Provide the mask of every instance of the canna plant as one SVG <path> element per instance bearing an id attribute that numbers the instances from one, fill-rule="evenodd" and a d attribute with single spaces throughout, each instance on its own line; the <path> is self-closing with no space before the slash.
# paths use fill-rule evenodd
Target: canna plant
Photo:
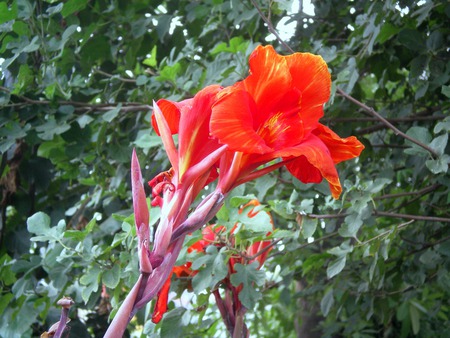
<path id="1" fill-rule="evenodd" d="M 161 218 L 152 243 L 150 236 L 149 216 L 139 163 L 133 150 L 131 165 L 132 189 L 140 268 L 140 276 L 115 316 L 105 336 L 110 337 L 121 336 L 129 322 L 138 310 L 159 295 L 162 303 L 166 302 L 169 281 L 186 235 L 200 228 L 212 219 L 222 206 L 226 197 L 235 187 L 264 175 L 283 166 L 295 177 L 304 183 L 318 183 L 325 179 L 329 184 L 332 196 L 337 199 L 342 191 L 336 166 L 340 162 L 358 157 L 364 147 L 355 137 L 341 138 L 319 121 L 323 114 L 323 106 L 330 97 L 331 78 L 325 61 L 319 56 L 307 53 L 297 53 L 287 56 L 281 56 L 270 46 L 258 46 L 251 55 L 249 61 L 250 73 L 247 78 L 229 87 L 211 85 L 198 92 L 193 98 L 178 102 L 162 99 L 153 105 L 152 125 L 161 138 L 171 165 L 170 169 L 158 175 L 149 182 L 152 189 L 152 205 L 161 208 Z M 245 309 L 239 305 L 236 297 L 228 297 L 220 313 L 233 337 L 249 336 L 243 321 Z M 194 210 L 190 212 L 199 194 L 206 185 L 216 180 L 217 184 L 215 190 L 204 198 Z M 162 314 L 164 308 L 157 304 L 155 320 Z M 173 134 L 178 134 L 178 145 L 174 142 Z M 220 310 L 221 306 L 219 296 L 215 295 Z"/>

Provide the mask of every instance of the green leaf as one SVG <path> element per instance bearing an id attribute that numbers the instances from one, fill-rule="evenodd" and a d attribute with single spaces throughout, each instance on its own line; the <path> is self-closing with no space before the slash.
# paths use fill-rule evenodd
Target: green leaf
<path id="1" fill-rule="evenodd" d="M 450 86 L 444 85 L 441 88 L 441 93 L 447 97 L 448 98 L 450 98 Z"/>
<path id="2" fill-rule="evenodd" d="M 380 32 L 378 35 L 376 40 L 381 44 L 382 44 L 390 39 L 400 31 L 400 28 L 397 27 L 388 22 L 385 22 L 381 27 Z"/>
<path id="3" fill-rule="evenodd" d="M 149 78 L 145 75 L 139 75 L 136 79 L 136 85 L 138 86 L 142 86 L 148 83 L 149 82 Z"/>
<path id="4" fill-rule="evenodd" d="M 419 141 L 424 144 L 429 144 L 431 141 L 431 135 L 428 130 L 427 128 L 414 126 L 409 129 L 406 133 L 409 136 Z M 405 140 L 405 144 L 406 144 L 412 148 L 410 148 L 405 150 L 405 153 L 412 155 L 416 155 L 421 154 L 428 156 L 428 151 L 417 145 L 408 140 Z"/>
<path id="5" fill-rule="evenodd" d="M 38 212 L 28 218 L 27 223 L 27 229 L 30 233 L 38 235 L 46 234 L 49 232 L 51 219 L 48 215 L 42 212 Z"/>
<path id="6" fill-rule="evenodd" d="M 347 240 L 340 245 L 328 250 L 327 253 L 334 255 L 339 257 L 344 256 L 353 251 L 353 246 L 349 244 L 350 242 L 351 241 Z"/>
<path id="7" fill-rule="evenodd" d="M 55 135 L 59 135 L 65 132 L 70 129 L 70 125 L 65 122 L 66 121 L 58 122 L 57 122 L 53 116 L 51 117 L 50 117 L 46 123 L 36 127 L 36 131 L 38 132 L 38 136 L 43 140 L 52 140 Z"/>
<path id="8" fill-rule="evenodd" d="M 27 124 L 22 127 L 18 122 L 14 121 L 10 121 L 0 129 L 0 137 L 4 139 L 0 143 L 0 153 L 2 154 L 6 152 L 16 143 L 16 139 L 20 139 L 27 136 L 27 132 L 31 129 L 31 125 Z"/>
<path id="9" fill-rule="evenodd" d="M 446 131 L 446 132 L 450 131 L 450 117 L 446 117 L 443 121 L 437 123 L 433 130 L 434 133 L 437 134 L 441 132 L 442 131 Z"/>
<path id="10" fill-rule="evenodd" d="M 219 252 L 216 247 L 212 245 L 207 247 L 205 254 L 201 256 L 192 263 L 192 270 L 200 270 L 194 277 L 192 282 L 194 290 L 197 294 L 209 287 L 213 287 L 228 275 L 228 268 L 226 264 L 226 256 L 224 252 L 226 248 L 222 248 Z"/>
<path id="11" fill-rule="evenodd" d="M 157 45 L 155 45 L 152 49 L 150 53 L 150 58 L 148 58 L 144 59 L 143 64 L 152 67 L 156 67 L 157 65 Z"/>
<path id="12" fill-rule="evenodd" d="M 243 265 L 238 263 L 233 266 L 237 273 L 231 274 L 230 280 L 233 286 L 237 287 L 242 284 L 243 288 L 239 294 L 239 299 L 246 308 L 251 309 L 255 307 L 257 301 L 262 298 L 261 293 L 255 289 L 254 284 L 260 286 L 264 284 L 265 278 L 265 272 L 258 270 L 259 265 L 260 264 L 256 261 L 249 265 Z"/>
<path id="13" fill-rule="evenodd" d="M 230 207 L 234 208 L 238 208 L 246 204 L 252 200 L 257 198 L 253 195 L 247 195 L 243 196 L 234 196 L 230 198 Z"/>
<path id="14" fill-rule="evenodd" d="M 177 77 L 181 70 L 181 66 L 180 63 L 175 63 L 174 65 L 168 66 L 170 65 L 164 66 L 164 68 L 160 71 L 160 75 L 155 79 L 162 82 L 167 81 L 172 83 L 176 83 Z"/>
<path id="15" fill-rule="evenodd" d="M 346 264 L 346 255 L 344 255 L 339 257 L 330 264 L 329 265 L 327 268 L 327 276 L 330 280 L 332 278 L 341 272 L 344 268 Z"/>
<path id="16" fill-rule="evenodd" d="M 321 312 L 322 312 L 325 317 L 329 314 L 329 312 L 334 304 L 333 289 L 334 288 L 330 288 L 325 294 L 322 299 L 320 303 Z"/>
<path id="17" fill-rule="evenodd" d="M 80 127 L 81 128 L 83 129 L 84 128 L 93 121 L 95 120 L 90 116 L 86 114 L 82 114 L 84 115 L 79 116 L 76 120 Z"/>
<path id="18" fill-rule="evenodd" d="M 255 183 L 255 187 L 258 192 L 257 197 L 258 200 L 262 201 L 266 195 L 268 190 L 272 188 L 277 183 L 277 179 L 275 176 L 269 175 L 264 175 L 256 180 Z"/>
<path id="19" fill-rule="evenodd" d="M 122 105 L 120 102 L 116 107 L 106 112 L 107 113 L 102 114 L 102 119 L 107 122 L 109 123 L 113 121 L 118 115 L 119 114 L 122 107 Z"/>
<path id="20" fill-rule="evenodd" d="M 0 314 L 3 314 L 7 306 L 10 305 L 14 298 L 14 294 L 10 293 L 6 293 L 8 294 L 3 294 L 0 298 Z"/>
<path id="21" fill-rule="evenodd" d="M 416 335 L 419 333 L 420 329 L 420 313 L 416 306 L 410 303 L 409 310 L 410 317 L 412 328 L 414 335 Z"/>
<path id="22" fill-rule="evenodd" d="M 68 0 L 64 5 L 64 6 L 61 12 L 62 16 L 65 18 L 74 13 L 82 10 L 87 6 L 88 0 Z"/>
<path id="23" fill-rule="evenodd" d="M 419 31 L 415 29 L 406 28 L 402 30 L 401 30 L 398 35 L 398 41 L 403 45 L 409 49 L 415 51 L 420 52 L 424 50 L 425 49 L 425 45 L 424 41 L 423 36 Z"/>
<path id="24" fill-rule="evenodd" d="M 237 216 L 236 221 L 241 223 L 245 229 L 254 232 L 260 232 L 267 233 L 272 231 L 273 227 L 271 218 L 269 214 L 263 210 L 263 206 L 257 206 L 255 207 L 251 205 L 239 210 L 241 211 Z"/>
<path id="25" fill-rule="evenodd" d="M 302 216 L 301 226 L 303 239 L 307 239 L 311 237 L 312 237 L 315 232 L 317 228 L 318 220 L 317 218 L 303 217 Z"/>
<path id="26" fill-rule="evenodd" d="M 448 139 L 448 133 L 447 133 L 433 139 L 429 146 L 430 147 L 439 155 L 443 155 L 445 151 L 447 145 Z"/>
<path id="27" fill-rule="evenodd" d="M 112 289 L 116 288 L 119 283 L 121 275 L 121 269 L 119 264 L 114 264 L 112 268 L 105 271 L 102 276 L 102 281 L 105 286 L 111 289 Z"/>
<path id="28" fill-rule="evenodd" d="M 3 254 L 3 255 L 0 260 L 0 278 L 6 286 L 12 285 L 16 280 L 16 278 L 15 274 L 12 270 L 11 268 L 13 263 L 15 263 L 8 254 Z M 0 315 L 2 312 L 0 308 L 0 310 Z"/>
<path id="29" fill-rule="evenodd" d="M 184 314 L 186 313 L 186 309 L 182 307 L 178 307 L 164 315 L 161 325 L 161 338 L 176 338 L 184 336 L 183 331 L 184 324 L 183 319 Z"/>
<path id="30" fill-rule="evenodd" d="M 149 132 L 147 133 L 143 133 L 139 134 L 137 138 L 134 142 L 135 145 L 140 148 L 147 149 L 153 148 L 156 147 L 161 147 L 162 143 L 162 138 L 156 135 L 152 135 L 151 136 Z"/>
<path id="31" fill-rule="evenodd" d="M 434 174 L 446 173 L 448 170 L 448 166 L 450 162 L 450 156 L 446 154 L 444 154 L 437 159 L 435 160 L 427 160 L 425 163 L 427 168 Z"/>
<path id="32" fill-rule="evenodd" d="M 352 213 L 345 217 L 345 223 L 340 227 L 338 231 L 341 236 L 344 237 L 355 237 L 356 239 L 356 236 L 363 223 L 363 221 L 361 215 L 357 213 Z"/>
<path id="33" fill-rule="evenodd" d="M 66 229 L 66 224 L 64 220 L 60 220 L 56 226 L 50 228 L 50 219 L 45 213 L 39 212 L 27 219 L 27 228 L 30 233 L 34 233 L 38 236 L 33 237 L 29 240 L 33 241 L 50 242 L 59 241 L 63 238 L 65 229 Z"/>
<path id="34" fill-rule="evenodd" d="M 100 278 L 102 271 L 99 266 L 95 265 L 94 264 L 80 279 L 80 283 L 85 286 L 82 290 L 82 299 L 86 304 L 89 300 L 92 293 L 97 291 L 99 286 Z"/>
<path id="35" fill-rule="evenodd" d="M 8 21 L 14 20 L 17 16 L 17 3 L 15 0 L 10 7 L 10 9 L 7 2 L 0 2 L 0 24 L 2 24 Z"/>

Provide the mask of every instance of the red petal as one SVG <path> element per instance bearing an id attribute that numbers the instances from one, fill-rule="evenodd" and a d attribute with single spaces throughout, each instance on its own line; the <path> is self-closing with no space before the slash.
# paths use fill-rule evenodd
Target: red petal
<path id="1" fill-rule="evenodd" d="M 188 99 L 180 102 L 176 102 L 164 99 L 161 99 L 156 102 L 158 106 L 162 112 L 164 117 L 166 120 L 172 134 L 177 134 L 179 125 L 180 117 L 180 110 L 185 106 L 190 106 L 192 99 Z M 160 135 L 160 133 L 156 121 L 154 114 L 152 116 L 152 125 L 157 134 Z"/>
<path id="2" fill-rule="evenodd" d="M 231 150 L 239 151 L 247 153 L 265 153 L 273 150 L 267 146 L 265 141 L 255 132 L 253 117 L 258 113 L 257 108 L 253 99 L 248 92 L 241 90 L 236 87 L 232 87 L 226 89 L 220 93 L 220 97 L 213 107 L 210 125 L 211 134 L 219 139 L 222 144 L 227 144 Z"/>
<path id="3" fill-rule="evenodd" d="M 186 105 L 181 109 L 181 113 L 179 131 L 180 177 L 192 166 L 200 161 L 219 147 L 218 142 L 210 138 L 209 128 L 209 124 L 211 113 L 211 108 L 216 99 L 216 95 L 223 88 L 218 85 L 211 85 L 198 92 L 193 99 L 190 106 Z"/>
<path id="4" fill-rule="evenodd" d="M 320 56 L 307 53 L 295 53 L 286 57 L 286 59 L 292 79 L 293 86 L 299 89 L 302 95 L 301 102 L 301 109 L 300 113 L 305 129 L 305 133 L 314 129 L 318 121 L 323 115 L 323 104 L 327 102 L 330 96 L 331 84 L 331 79 L 327 64 Z"/>
<path id="5" fill-rule="evenodd" d="M 326 179 L 329 183 L 333 198 L 338 198 L 342 190 L 340 183 L 338 174 L 329 150 L 325 144 L 316 136 L 311 134 L 303 143 L 295 147 L 289 148 L 278 152 L 279 155 L 284 157 L 285 159 L 289 157 L 297 157 L 296 159 L 286 164 L 287 169 L 297 178 L 304 183 L 319 183 L 322 177 Z"/>
<path id="6" fill-rule="evenodd" d="M 195 275 L 197 272 L 192 270 L 191 267 L 192 263 L 190 262 L 186 262 L 184 265 L 180 266 L 174 266 L 173 271 L 178 278 L 183 277 L 187 277 Z"/>
<path id="7" fill-rule="evenodd" d="M 280 102 L 285 101 L 286 93 L 290 91 L 292 87 L 291 83 L 292 79 L 287 65 L 285 57 L 281 56 L 274 50 L 272 46 L 258 46 L 252 53 L 249 59 L 250 74 L 242 83 L 246 91 L 248 91 L 256 103 L 258 108 L 258 116 L 255 117 L 255 126 L 259 126 L 261 121 L 263 121 L 268 117 L 267 114 L 275 110 L 275 108 Z"/>
<path id="8" fill-rule="evenodd" d="M 152 317 L 152 322 L 155 323 L 159 323 L 163 316 L 167 311 L 168 295 L 169 294 L 171 281 L 172 273 L 171 273 L 165 283 L 162 287 L 157 296 L 157 298 L 154 310 Z"/>
<path id="9" fill-rule="evenodd" d="M 364 148 L 364 145 L 353 136 L 348 137 L 343 139 L 341 138 L 329 128 L 321 124 L 319 124 L 317 129 L 313 133 L 319 137 L 325 144 L 329 149 L 334 162 L 335 163 L 339 163 L 343 161 L 358 157 Z"/>

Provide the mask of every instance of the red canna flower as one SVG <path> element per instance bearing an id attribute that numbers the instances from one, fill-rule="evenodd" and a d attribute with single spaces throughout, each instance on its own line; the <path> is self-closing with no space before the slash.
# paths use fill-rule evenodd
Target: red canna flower
<path id="1" fill-rule="evenodd" d="M 318 183 L 324 179 L 328 181 L 333 198 L 338 198 L 342 190 L 335 164 L 359 156 L 364 147 L 355 137 L 341 138 L 318 121 L 323 115 L 323 105 L 329 99 L 331 82 L 327 66 L 321 57 L 306 53 L 297 53 L 287 56 L 279 56 L 271 46 L 258 46 L 250 57 L 250 76 L 230 87 L 223 88 L 218 85 L 207 86 L 192 98 L 177 103 L 165 99 L 154 103 L 153 126 L 161 138 L 172 168 L 158 175 L 149 182 L 152 187 L 153 205 L 161 207 L 161 217 L 151 246 L 148 223 L 148 212 L 139 165 L 134 152 L 132 162 L 132 187 L 141 274 L 109 328 L 105 337 L 112 337 L 119 332 L 123 333 L 127 324 L 134 314 L 157 294 L 158 298 L 153 319 L 158 322 L 166 310 L 171 275 L 185 236 L 211 220 L 221 207 L 226 196 L 234 187 L 264 175 L 282 166 L 286 166 L 293 175 L 304 183 Z M 242 315 L 238 295 L 240 288 L 233 287 L 229 281 L 223 281 L 226 286 L 225 300 L 221 300 L 217 289 L 213 292 L 227 327 L 234 327 L 235 318 Z M 258 261 L 261 268 L 271 247 L 271 241 L 262 241 L 250 245 L 245 252 L 229 260 L 230 275 L 234 270 L 235 264 Z M 191 214 L 190 209 L 202 189 L 218 177 L 218 183 L 215 191 L 204 198 Z M 194 250 L 203 250 L 208 245 L 206 232 L 204 242 L 199 242 Z M 189 273 L 190 266 L 179 267 L 179 273 Z M 172 137 L 178 132 L 178 144 Z M 235 240 L 231 232 L 229 242 Z"/>
<path id="2" fill-rule="evenodd" d="M 341 161 L 359 156 L 364 147 L 355 137 L 342 139 L 326 127 L 320 124 L 319 120 L 323 115 L 323 105 L 329 99 L 331 84 L 330 75 L 325 61 L 319 56 L 307 53 L 297 53 L 287 56 L 279 56 L 271 46 L 258 46 L 250 57 L 250 75 L 244 80 L 222 90 L 213 106 L 210 125 L 211 133 L 223 144 L 227 145 L 230 153 L 227 159 L 223 157 L 220 167 L 219 187 L 225 192 L 240 184 L 265 174 L 285 164 L 292 174 L 304 183 L 318 183 L 324 178 L 328 181 L 334 198 L 338 198 L 342 190 L 335 165 Z M 267 168 L 257 170 L 258 167 L 281 157 L 281 161 Z"/>

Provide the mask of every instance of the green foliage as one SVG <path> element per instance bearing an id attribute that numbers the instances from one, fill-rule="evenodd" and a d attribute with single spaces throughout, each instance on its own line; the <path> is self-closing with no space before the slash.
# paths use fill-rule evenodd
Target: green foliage
<path id="1" fill-rule="evenodd" d="M 0 337 L 38 337 L 60 318 L 56 301 L 65 295 L 73 298 L 76 304 L 71 311 L 71 335 L 82 337 L 102 336 L 109 321 L 138 276 L 134 220 L 131 214 L 129 166 L 132 147 L 137 147 L 147 181 L 170 165 L 150 122 L 152 101 L 161 98 L 180 100 L 191 96 L 209 83 L 229 85 L 247 76 L 247 57 L 258 43 L 266 44 L 270 32 L 251 1 L 219 0 L 191 1 L 88 1 L 84 0 L 52 1 L 13 0 L 0 3 L 0 53 L 1 57 L 0 122 L 1 251 L 0 256 Z M 337 165 L 345 192 L 337 202 L 330 197 L 327 184 L 303 185 L 282 169 L 236 189 L 216 218 L 229 232 L 236 223 L 241 231 L 236 235 L 237 251 L 265 237 L 272 228 L 265 212 L 252 219 L 237 209 L 256 196 L 272 215 L 275 229 L 270 237 L 278 240 L 261 270 L 252 265 L 237 265 L 230 282 L 243 287 L 239 300 L 249 308 L 246 321 L 254 337 L 290 337 L 318 331 L 322 336 L 389 337 L 444 337 L 450 329 L 450 260 L 449 201 L 450 62 L 448 52 L 450 5 L 442 1 L 351 1 L 326 0 L 314 2 L 314 16 L 301 11 L 287 12 L 294 1 L 255 1 L 275 29 L 282 18 L 297 24 L 293 36 L 285 42 L 294 50 L 321 54 L 328 63 L 333 79 L 332 97 L 322 120 L 341 136 L 355 135 L 367 146 L 359 159 Z M 227 261 L 235 251 L 211 245 L 205 254 L 190 254 L 199 273 L 190 282 L 182 279 L 172 282 L 175 295 L 161 324 L 153 325 L 149 320 L 150 307 L 139 312 L 129 330 L 151 336 L 219 336 L 227 333 L 209 293 L 228 272 Z M 158 209 L 151 209 L 151 225 L 157 225 Z M 356 104 L 342 96 L 341 90 L 365 105 Z M 394 124 L 396 131 L 384 123 L 379 116 Z M 193 293 L 183 292 L 192 281 Z M 282 52 L 280 41 L 270 41 Z"/>

